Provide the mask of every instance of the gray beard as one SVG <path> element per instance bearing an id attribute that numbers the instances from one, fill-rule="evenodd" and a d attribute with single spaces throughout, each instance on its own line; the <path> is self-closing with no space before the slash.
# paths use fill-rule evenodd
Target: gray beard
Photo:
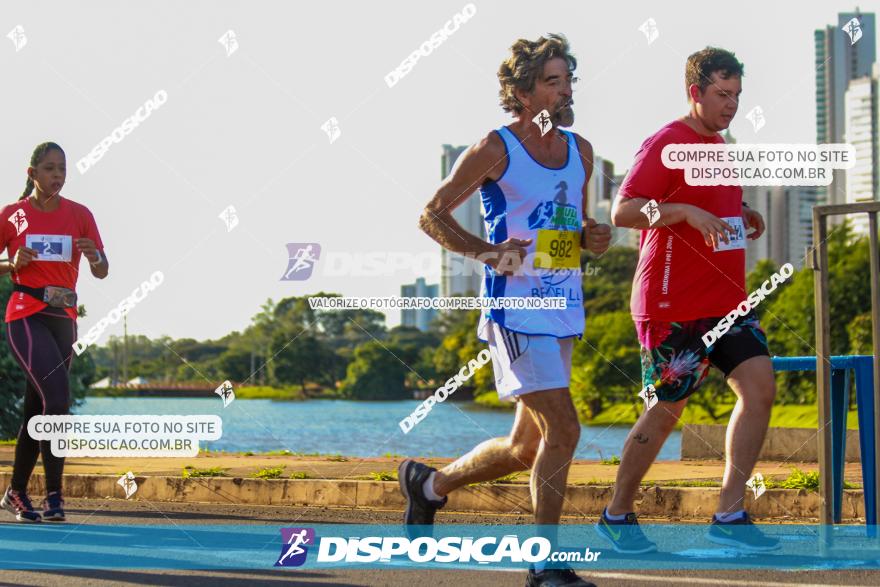
<path id="1" fill-rule="evenodd" d="M 574 113 L 572 107 L 566 107 L 557 111 L 554 115 L 554 120 L 555 126 L 565 127 L 569 127 L 573 125 L 574 121 Z"/>

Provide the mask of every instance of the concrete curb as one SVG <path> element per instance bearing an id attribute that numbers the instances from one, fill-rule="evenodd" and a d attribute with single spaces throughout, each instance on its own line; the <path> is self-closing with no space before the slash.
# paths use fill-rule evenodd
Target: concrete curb
<path id="1" fill-rule="evenodd" d="M 340 480 L 269 480 L 223 477 L 186 479 L 175 476 L 136 477 L 138 488 L 132 499 L 171 502 L 231 503 L 244 505 L 327 506 L 402 510 L 405 504 L 397 482 Z M 641 489 L 636 506 L 642 516 L 671 519 L 709 519 L 716 509 L 721 488 L 651 487 Z M 521 484 L 468 486 L 450 495 L 446 511 L 523 514 L 531 514 L 531 501 L 528 485 Z M 801 521 L 819 518 L 820 499 L 818 493 L 790 489 L 768 489 L 757 501 L 747 492 L 744 506 L 757 518 L 785 518 Z M 124 493 L 115 475 L 64 475 L 64 495 L 69 498 L 124 499 Z M 595 518 L 611 498 L 612 488 L 608 486 L 568 486 L 563 514 Z M 843 492 L 843 522 L 864 521 L 864 503 L 862 490 L 848 490 Z M 43 475 L 33 475 L 29 490 L 33 498 L 46 494 Z M 12 473 L 0 473 L 0 487 L 8 487 Z"/>
<path id="2" fill-rule="evenodd" d="M 774 461 L 818 463 L 818 433 L 816 428 L 769 428 L 766 435 L 759 457 L 760 461 Z M 704 425 L 688 424 L 682 428 L 680 458 L 684 460 L 698 460 L 703 459 L 714 460 L 724 458 L 727 425 Z M 851 463 L 860 461 L 859 430 L 847 430 L 846 435 L 844 462 Z"/>

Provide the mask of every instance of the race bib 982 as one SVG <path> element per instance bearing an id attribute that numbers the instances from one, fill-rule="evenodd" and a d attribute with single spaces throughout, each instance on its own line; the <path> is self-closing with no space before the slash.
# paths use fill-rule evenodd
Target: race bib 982
<path id="1" fill-rule="evenodd" d="M 580 259 L 580 232 L 568 230 L 538 229 L 538 234 L 534 264 L 534 268 L 551 269 L 575 269 L 579 267 Z"/>

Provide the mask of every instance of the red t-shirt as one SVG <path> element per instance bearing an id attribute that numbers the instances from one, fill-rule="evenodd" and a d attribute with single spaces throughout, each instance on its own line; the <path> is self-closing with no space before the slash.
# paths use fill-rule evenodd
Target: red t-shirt
<path id="1" fill-rule="evenodd" d="M 634 320 L 684 321 L 726 315 L 745 299 L 745 248 L 717 251 L 706 245 L 701 233 L 684 221 L 667 227 L 650 228 L 641 231 L 639 245 L 640 255 L 634 280 L 631 301 L 631 312 Z M 681 203 L 695 205 L 722 219 L 742 216 L 742 188 L 738 186 L 691 186 L 686 183 L 683 169 L 669 169 L 662 164 L 661 153 L 664 145 L 679 143 L 724 143 L 720 135 L 709 137 L 701 135 L 683 122 L 675 121 L 666 125 L 644 142 L 636 156 L 636 160 L 619 191 L 621 197 L 653 199 L 659 203 Z"/>
<path id="2" fill-rule="evenodd" d="M 85 206 L 59 196 L 59 206 L 54 211 L 44 212 L 32 207 L 28 198 L 3 207 L 0 211 L 0 249 L 5 248 L 10 261 L 20 246 L 27 246 L 28 235 L 32 238 L 31 248 L 35 248 L 60 260 L 34 260 L 18 272 L 11 274 L 14 283 L 36 288 L 52 285 L 75 289 L 82 252 L 74 245 L 77 238 L 88 238 L 94 241 L 98 249 L 103 251 L 103 245 L 93 215 Z M 8 322 L 31 315 L 45 308 L 47 304 L 22 292 L 14 292 L 10 297 L 6 310 L 5 321 Z M 66 313 L 73 319 L 77 318 L 76 308 L 65 308 Z"/>

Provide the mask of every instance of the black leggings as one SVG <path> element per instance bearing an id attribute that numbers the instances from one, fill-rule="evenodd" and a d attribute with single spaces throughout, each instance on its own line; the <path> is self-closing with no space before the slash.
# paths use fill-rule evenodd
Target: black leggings
<path id="1" fill-rule="evenodd" d="M 27 378 L 27 385 L 24 401 L 24 419 L 18 435 L 11 486 L 14 491 L 26 492 L 28 482 L 40 454 L 43 459 L 47 493 L 61 490 L 61 485 L 64 459 L 52 455 L 49 441 L 38 441 L 31 438 L 27 431 L 27 424 L 31 417 L 38 415 L 64 415 L 69 413 L 70 397 L 68 376 L 73 355 L 72 346 L 76 338 L 76 323 L 62 309 L 47 307 L 39 313 L 7 323 L 7 338 L 12 354 L 25 371 Z"/>

